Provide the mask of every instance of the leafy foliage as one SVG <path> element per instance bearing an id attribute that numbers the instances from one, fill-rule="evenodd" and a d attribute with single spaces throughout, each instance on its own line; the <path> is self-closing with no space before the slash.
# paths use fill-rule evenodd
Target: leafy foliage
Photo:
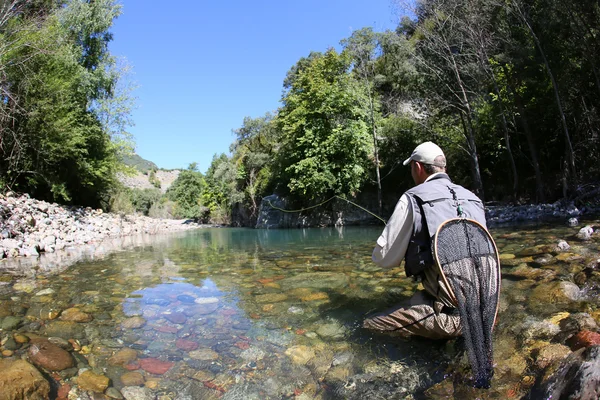
<path id="1" fill-rule="evenodd" d="M 14 190 L 25 191 L 38 198 L 84 205 L 100 206 L 116 183 L 115 174 L 122 168 L 118 157 L 129 150 L 124 124 L 110 128 L 100 117 L 99 109 L 96 105 L 110 100 L 120 76 L 111 69 L 115 63 L 108 51 L 108 42 L 111 38 L 108 30 L 121 9 L 113 0 L 101 0 L 90 2 L 72 0 L 63 5 L 55 2 L 15 2 L 16 6 L 9 10 L 0 27 L 0 83 L 2 100 L 0 104 L 0 173 L 6 186 Z"/>
<path id="2" fill-rule="evenodd" d="M 205 185 L 204 177 L 201 173 L 197 171 L 197 164 L 191 163 L 187 170 L 183 170 L 167 191 L 166 196 L 175 203 L 173 214 L 176 218 L 193 218 L 197 219 L 202 217 L 206 209 L 202 205 L 202 196 Z"/>

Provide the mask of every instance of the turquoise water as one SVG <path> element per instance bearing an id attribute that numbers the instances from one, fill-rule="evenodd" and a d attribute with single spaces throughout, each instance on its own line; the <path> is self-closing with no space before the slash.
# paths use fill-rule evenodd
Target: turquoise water
<path id="1" fill-rule="evenodd" d="M 137 383 L 159 398 L 283 399 L 374 398 L 510 398 L 526 394 L 542 371 L 536 363 L 536 352 L 551 340 L 547 334 L 539 334 L 537 325 L 583 311 L 597 316 L 598 302 L 593 279 L 578 282 L 583 290 L 578 301 L 554 297 L 551 305 L 545 297 L 560 281 L 569 281 L 600 253 L 597 241 L 578 243 L 571 239 L 577 228 L 539 226 L 515 229 L 492 229 L 503 258 L 503 293 L 495 337 L 496 374 L 490 391 L 477 391 L 459 383 L 469 374 L 458 341 L 431 341 L 417 338 L 408 340 L 372 333 L 360 327 L 365 314 L 391 306 L 411 296 L 419 283 L 406 278 L 402 268 L 384 270 L 371 263 L 371 250 L 382 227 L 304 229 L 300 230 L 204 229 L 164 237 L 111 254 L 96 261 L 80 262 L 57 274 L 40 273 L 33 278 L 0 276 L 5 284 L 0 292 L 0 319 L 17 318 L 18 324 L 2 332 L 3 337 L 16 333 L 72 340 L 73 347 L 66 347 L 77 360 L 77 368 L 59 372 L 53 379 L 76 388 L 77 369 L 88 368 L 111 379 L 111 386 L 120 390 L 131 383 L 132 372 L 136 372 Z M 553 249 L 559 239 L 567 239 L 573 248 L 563 253 Z M 19 345 L 8 357 L 18 357 L 27 352 L 27 345 Z M 75 309 L 88 317 L 72 318 L 67 309 Z M 134 355 L 122 358 L 124 348 L 135 349 Z"/>

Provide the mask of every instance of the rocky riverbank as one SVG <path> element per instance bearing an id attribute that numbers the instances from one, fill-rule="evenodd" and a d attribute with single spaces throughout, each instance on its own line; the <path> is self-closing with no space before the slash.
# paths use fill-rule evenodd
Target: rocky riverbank
<path id="1" fill-rule="evenodd" d="M 43 253 L 52 253 L 65 249 L 102 242 L 107 239 L 117 239 L 139 235 L 154 235 L 160 233 L 173 232 L 199 228 L 204 225 L 185 220 L 157 219 L 136 215 L 122 215 L 106 213 L 99 209 L 63 206 L 33 199 L 27 195 L 17 196 L 10 192 L 5 195 L 0 195 L 0 259 L 23 256 L 28 257 L 36 257 Z"/>
<path id="2" fill-rule="evenodd" d="M 380 224 L 383 223 L 373 215 L 366 212 L 354 204 L 338 199 L 329 204 L 329 209 L 319 207 L 300 212 L 285 212 L 281 210 L 291 209 L 285 198 L 273 194 L 262 199 L 255 228 L 265 229 L 294 228 Z M 558 201 L 551 204 L 527 205 L 511 205 L 490 203 L 486 204 L 486 217 L 488 227 L 525 223 L 532 223 L 550 221 L 575 226 L 579 224 L 579 218 L 584 219 L 589 216 L 600 215 L 600 205 L 599 201 L 591 202 L 584 206 L 578 207 L 573 203 L 568 204 Z M 385 210 L 381 216 L 388 219 L 394 209 Z"/>

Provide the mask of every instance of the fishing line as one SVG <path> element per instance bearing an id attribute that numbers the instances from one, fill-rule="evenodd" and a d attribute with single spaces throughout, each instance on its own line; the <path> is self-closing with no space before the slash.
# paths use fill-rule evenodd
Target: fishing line
<path id="1" fill-rule="evenodd" d="M 343 200 L 360 209 L 378 219 L 382 221 L 386 226 L 386 221 L 382 218 L 363 207 L 349 200 L 344 198 L 337 195 L 335 195 L 330 198 L 322 202 L 312 206 L 300 209 L 294 210 L 288 210 L 278 207 L 274 206 L 268 199 L 266 201 L 270 207 L 276 210 L 281 211 L 287 213 L 296 213 L 305 211 L 310 210 L 323 205 L 336 198 Z"/>

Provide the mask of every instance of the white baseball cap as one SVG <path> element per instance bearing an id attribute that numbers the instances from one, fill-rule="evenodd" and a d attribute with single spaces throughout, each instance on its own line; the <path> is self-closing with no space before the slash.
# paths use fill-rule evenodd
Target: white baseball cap
<path id="1" fill-rule="evenodd" d="M 415 161 L 420 162 L 426 164 L 435 165 L 441 167 L 445 167 L 446 165 L 445 156 L 441 148 L 432 142 L 424 142 L 416 147 L 413 151 L 410 157 L 403 162 L 403 165 L 408 165 L 411 161 Z M 439 156 L 443 156 L 444 160 L 441 164 L 440 162 L 436 163 L 435 160 Z"/>

